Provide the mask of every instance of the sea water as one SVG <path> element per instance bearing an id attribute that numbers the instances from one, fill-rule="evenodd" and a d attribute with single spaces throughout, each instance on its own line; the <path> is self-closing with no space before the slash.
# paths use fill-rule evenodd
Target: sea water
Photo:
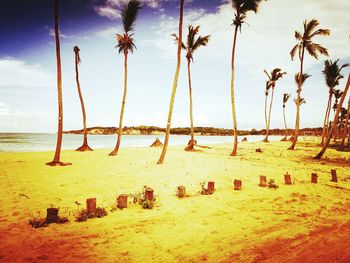
<path id="1" fill-rule="evenodd" d="M 28 152 L 51 151 L 55 150 L 56 144 L 56 134 L 36 133 L 0 133 L 0 152 Z M 145 147 L 150 146 L 158 137 L 163 143 L 164 139 L 164 135 L 122 135 L 121 147 Z M 115 145 L 117 137 L 116 135 L 88 135 L 88 142 L 91 148 L 95 149 L 100 148 L 113 149 Z M 233 136 L 195 136 L 195 138 L 200 145 L 209 145 L 221 143 L 233 143 Z M 82 135 L 68 134 L 63 135 L 62 149 L 75 149 L 82 145 L 83 137 Z M 171 135 L 169 141 L 169 145 L 186 145 L 190 138 L 190 135 Z M 239 136 L 239 142 L 243 137 L 247 137 L 249 142 L 262 141 L 265 136 L 258 135 L 256 136 Z M 268 138 L 272 141 L 280 140 L 283 136 L 271 136 Z"/>

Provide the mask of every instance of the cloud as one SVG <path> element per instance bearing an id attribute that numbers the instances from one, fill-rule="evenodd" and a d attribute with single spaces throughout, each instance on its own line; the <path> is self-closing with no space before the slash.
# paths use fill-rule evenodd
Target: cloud
<path id="1" fill-rule="evenodd" d="M 113 27 L 108 27 L 99 31 L 96 32 L 95 35 L 100 38 L 109 39 L 117 34 L 117 33 L 122 31 L 121 27 L 117 26 L 111 26 Z"/>
<path id="2" fill-rule="evenodd" d="M 259 73 L 265 67 L 270 68 L 287 64 L 298 64 L 290 61 L 289 52 L 295 43 L 294 30 L 302 31 L 302 22 L 306 19 L 317 18 L 320 22 L 320 28 L 329 28 L 332 32 L 331 36 L 315 38 L 316 42 L 328 48 L 331 58 L 349 58 L 349 31 L 350 17 L 347 13 L 350 7 L 348 0 L 338 0 L 336 5 L 325 1 L 310 0 L 306 2 L 301 0 L 293 2 L 293 9 L 288 0 L 272 0 L 262 3 L 258 14 L 249 13 L 247 17 L 247 24 L 242 25 L 242 33 L 237 36 L 237 60 L 238 65 L 254 68 L 255 73 L 259 68 Z M 232 48 L 233 30 L 232 23 L 233 11 L 230 3 L 223 3 L 212 13 L 202 9 L 186 9 L 184 15 L 184 37 L 187 33 L 187 28 L 189 24 L 201 26 L 200 35 L 210 34 L 211 38 L 207 47 L 199 50 L 200 55 L 209 58 L 227 58 L 230 54 Z M 164 58 L 173 58 L 176 48 L 169 35 L 178 31 L 178 18 L 162 14 L 153 26 L 156 37 L 143 42 L 147 45 L 153 45 Z M 314 66 L 318 61 L 307 56 L 305 62 L 306 68 Z M 286 69 L 295 70 L 295 66 Z M 325 59 L 321 56 L 320 60 Z"/>
<path id="3" fill-rule="evenodd" d="M 6 58 L 2 59 L 0 57 L 0 66 L 1 78 L 0 87 L 45 87 L 49 86 L 53 83 L 55 83 L 55 79 L 53 74 L 45 71 L 41 65 L 37 64 L 29 64 L 24 61 Z M 3 91 L 3 89 L 0 90 Z"/>
<path id="4" fill-rule="evenodd" d="M 53 28 L 49 28 L 49 34 L 51 37 L 55 37 L 55 30 Z M 62 33 L 61 32 L 59 29 L 59 36 L 62 38 L 67 38 L 67 35 L 66 35 Z"/>
<path id="5" fill-rule="evenodd" d="M 120 11 L 119 11 L 121 7 L 129 2 L 129 0 L 107 0 L 101 5 L 95 5 L 94 8 L 98 15 L 105 17 L 111 20 L 114 20 L 120 18 Z M 162 7 L 162 2 L 168 2 L 173 0 L 143 0 L 143 4 L 153 9 L 156 9 L 161 12 L 165 10 Z"/>

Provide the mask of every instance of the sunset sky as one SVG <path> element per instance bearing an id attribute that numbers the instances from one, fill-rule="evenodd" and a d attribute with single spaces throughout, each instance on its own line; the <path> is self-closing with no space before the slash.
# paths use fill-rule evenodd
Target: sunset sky
<path id="1" fill-rule="evenodd" d="M 294 36 L 294 30 L 302 31 L 303 20 L 315 18 L 319 20 L 321 28 L 331 29 L 330 37 L 318 37 L 313 40 L 328 48 L 332 60 L 340 58 L 340 63 L 350 63 L 350 0 L 331 1 L 309 0 L 270 0 L 262 3 L 257 14 L 249 13 L 247 21 L 238 37 L 236 65 L 236 104 L 239 129 L 264 128 L 264 92 L 266 77 L 262 71 L 279 67 L 289 73 L 277 85 L 272 115 L 272 128 L 283 128 L 282 93 L 287 92 L 293 95 L 286 108 L 289 127 L 294 128 L 295 112 L 294 98 L 296 89 L 294 74 L 299 70 L 299 61 L 290 59 L 289 52 L 296 42 Z M 0 132 L 55 132 L 57 128 L 56 58 L 53 31 L 53 0 L 0 0 Z M 82 119 L 80 105 L 75 80 L 73 46 L 78 45 L 81 50 L 80 80 L 86 106 L 88 126 L 117 126 L 123 89 L 123 56 L 117 54 L 115 34 L 122 32 L 119 10 L 122 0 L 61 0 L 59 21 L 61 36 L 61 50 L 63 81 L 64 115 L 64 130 L 82 129 Z M 176 61 L 176 48 L 171 34 L 177 32 L 179 0 L 145 0 L 136 23 L 134 37 L 137 50 L 129 56 L 129 83 L 123 126 L 150 125 L 165 127 Z M 233 31 L 232 24 L 233 10 L 229 1 L 213 0 L 185 0 L 184 36 L 189 25 L 201 25 L 201 35 L 211 34 L 211 38 L 207 47 L 203 47 L 195 54 L 192 70 L 194 109 L 194 126 L 232 127 L 230 96 L 230 65 Z M 306 81 L 302 95 L 307 103 L 301 106 L 301 127 L 322 127 L 328 92 L 321 72 L 324 66 L 325 56 L 316 60 L 307 55 L 305 61 L 305 69 L 312 77 Z M 186 60 L 184 52 L 173 117 L 173 127 L 189 127 L 189 107 Z M 338 87 L 343 89 L 345 84 L 344 78 Z M 345 77 L 348 73 L 349 67 L 342 72 Z"/>

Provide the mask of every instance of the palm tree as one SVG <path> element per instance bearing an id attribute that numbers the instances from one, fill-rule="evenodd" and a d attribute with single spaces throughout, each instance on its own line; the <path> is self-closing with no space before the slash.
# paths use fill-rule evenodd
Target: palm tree
<path id="1" fill-rule="evenodd" d="M 335 115 L 336 108 L 337 110 L 339 100 L 341 97 L 343 93 L 344 92 L 338 89 L 334 89 L 336 90 L 333 90 L 333 94 L 335 99 L 335 101 L 332 108 L 333 108 L 334 113 Z"/>
<path id="2" fill-rule="evenodd" d="M 270 72 L 272 73 L 270 75 L 265 69 L 264 72 L 267 75 L 268 79 L 266 83 L 266 87 L 270 87 L 272 89 L 272 93 L 270 102 L 270 106 L 269 110 L 268 119 L 266 123 L 266 135 L 263 141 L 266 142 L 268 142 L 269 131 L 271 114 L 272 109 L 272 105 L 274 96 L 274 90 L 276 85 L 276 81 L 283 77 L 284 74 L 288 74 L 285 72 L 281 72 L 283 71 L 279 68 L 276 68 Z M 269 89 L 267 88 L 266 88 L 267 90 Z"/>
<path id="3" fill-rule="evenodd" d="M 350 74 L 349 72 L 347 82 L 343 93 L 338 106 L 335 114 L 333 123 L 332 124 L 330 132 L 327 134 L 327 138 L 324 145 L 321 150 L 314 158 L 316 159 L 320 159 L 323 155 L 327 149 L 331 140 L 332 132 L 332 131 L 336 129 L 338 122 L 339 117 L 338 117 L 342 107 L 344 101 L 347 93 L 349 89 L 350 85 Z"/>
<path id="4" fill-rule="evenodd" d="M 182 38 L 183 13 L 184 4 L 184 0 L 180 0 L 180 5 L 179 26 L 178 38 L 177 59 L 177 63 L 173 84 L 172 91 L 169 108 L 167 123 L 166 130 L 165 138 L 161 154 L 159 159 L 156 164 L 163 164 L 167 150 L 169 139 L 171 125 L 172 115 L 177 86 L 178 82 L 178 78 L 180 70 L 181 60 Z"/>
<path id="5" fill-rule="evenodd" d="M 350 108 L 350 96 L 349 98 L 348 105 L 347 107 L 345 119 L 345 124 L 344 131 L 341 142 L 340 146 L 340 150 L 344 150 L 345 144 L 345 140 L 348 135 L 349 127 Z M 348 141 L 349 143 L 349 138 Z"/>
<path id="6" fill-rule="evenodd" d="M 78 46 L 74 46 L 73 50 L 75 54 L 75 66 L 76 80 L 78 92 L 82 110 L 83 120 L 83 131 L 84 135 L 83 140 L 83 145 L 77 149 L 75 150 L 78 151 L 92 151 L 88 144 L 87 137 L 86 119 L 86 115 L 84 102 L 80 86 L 79 77 L 78 64 L 81 62 L 79 52 L 80 50 Z"/>
<path id="7" fill-rule="evenodd" d="M 141 3 L 137 0 L 130 0 L 129 3 L 123 6 L 121 11 L 121 15 L 124 31 L 124 35 L 118 34 L 116 35 L 117 41 L 116 49 L 117 47 L 119 55 L 122 51 L 124 54 L 124 90 L 121 108 L 120 114 L 118 136 L 116 145 L 114 149 L 109 155 L 112 156 L 117 156 L 120 145 L 122 133 L 122 126 L 124 111 L 125 104 L 127 92 L 127 66 L 129 50 L 132 54 L 135 47 L 136 48 L 134 43 L 133 34 L 130 34 L 134 27 L 138 12 L 141 8 Z"/>
<path id="8" fill-rule="evenodd" d="M 286 103 L 287 103 L 291 95 L 287 93 L 284 93 L 283 96 L 283 111 L 284 123 L 286 132 L 286 136 L 280 140 L 283 141 L 287 141 L 288 139 L 288 131 L 286 119 L 285 112 Z"/>
<path id="9" fill-rule="evenodd" d="M 198 48 L 202 46 L 206 46 L 209 40 L 210 36 L 211 35 L 203 36 L 205 37 L 200 36 L 196 37 L 199 31 L 200 27 L 198 26 L 194 28 L 191 24 L 188 28 L 187 44 L 183 43 L 182 42 L 182 47 L 185 51 L 186 49 L 186 54 L 188 74 L 189 89 L 190 107 L 190 113 L 191 135 L 191 139 L 185 149 L 187 151 L 193 151 L 194 149 L 195 142 L 194 137 L 193 114 L 192 89 L 191 76 L 191 68 L 190 66 L 193 61 L 193 54 Z M 178 38 L 176 34 L 172 34 L 174 35 L 176 43 L 178 40 Z"/>
<path id="10" fill-rule="evenodd" d="M 262 0 L 232 0 L 232 6 L 234 10 L 234 17 L 233 21 L 234 29 L 233 45 L 232 49 L 231 66 L 231 95 L 232 113 L 234 133 L 234 146 L 230 156 L 237 156 L 238 140 L 238 136 L 237 123 L 235 106 L 234 83 L 235 56 L 236 43 L 238 30 L 241 32 L 241 28 L 245 21 L 248 12 L 251 11 L 257 13 L 259 5 Z"/>
<path id="11" fill-rule="evenodd" d="M 303 24 L 304 30 L 303 34 L 295 30 L 295 37 L 298 42 L 293 48 L 290 53 L 292 61 L 296 53 L 298 50 L 298 55 L 300 62 L 300 69 L 299 76 L 303 76 L 303 64 L 304 60 L 305 50 L 314 58 L 318 59 L 319 54 L 328 56 L 328 52 L 326 48 L 323 47 L 319 44 L 312 42 L 312 38 L 316 36 L 324 36 L 330 34 L 330 30 L 326 29 L 316 29 L 319 23 L 315 18 L 310 21 L 305 20 Z M 297 92 L 297 102 L 298 100 L 297 107 L 296 116 L 295 131 L 294 138 L 292 143 L 288 150 L 294 150 L 296 145 L 299 133 L 300 123 L 300 105 L 299 101 L 301 97 L 302 83 L 302 78 L 299 78 L 299 82 Z"/>
<path id="12" fill-rule="evenodd" d="M 60 166 L 71 165 L 71 163 L 64 163 L 60 161 L 60 157 L 62 141 L 63 123 L 63 111 L 62 88 L 62 73 L 61 68 L 60 45 L 59 28 L 58 23 L 58 0 L 55 0 L 54 5 L 54 10 L 55 32 L 56 52 L 57 74 L 57 80 L 58 102 L 58 125 L 57 140 L 55 153 L 53 161 L 46 163 L 46 165 L 53 166 Z"/>
<path id="13" fill-rule="evenodd" d="M 268 84 L 268 82 L 266 82 L 265 91 L 264 109 L 265 125 L 266 128 L 267 126 L 267 101 L 269 93 L 270 87 Z"/>
<path id="14" fill-rule="evenodd" d="M 324 69 L 322 72 L 325 78 L 325 81 L 329 91 L 328 101 L 323 125 L 321 144 L 322 145 L 324 144 L 324 140 L 326 133 L 326 129 L 328 126 L 329 120 L 333 93 L 336 86 L 339 85 L 339 80 L 343 78 L 343 77 L 340 73 L 342 69 L 348 66 L 349 66 L 349 64 L 345 64 L 340 67 L 339 67 L 338 63 L 339 59 L 335 60 L 337 61 L 332 62 L 332 60 L 326 60 Z"/>

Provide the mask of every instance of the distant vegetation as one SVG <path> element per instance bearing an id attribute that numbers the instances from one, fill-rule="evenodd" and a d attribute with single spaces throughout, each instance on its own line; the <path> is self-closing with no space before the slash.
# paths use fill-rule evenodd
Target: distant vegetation
<path id="1" fill-rule="evenodd" d="M 154 126 L 143 126 L 139 126 L 123 127 L 123 133 L 129 135 L 159 135 L 164 134 L 166 129 Z M 229 129 L 209 127 L 194 127 L 194 131 L 197 135 L 216 136 L 233 136 L 233 129 Z M 87 129 L 88 134 L 93 135 L 112 135 L 117 133 L 118 129 L 115 127 L 92 127 Z M 255 135 L 266 135 L 266 129 L 261 130 L 253 129 L 251 130 L 238 130 L 238 136 Z M 192 130 L 188 127 L 179 127 L 177 128 L 172 128 L 170 131 L 171 134 L 178 135 L 190 135 Z M 306 131 L 310 136 L 310 133 L 314 133 L 316 135 L 322 135 L 322 126 L 317 128 L 309 128 L 301 129 L 302 134 Z M 285 135 L 285 129 L 273 129 L 268 131 L 270 135 Z M 79 130 L 75 130 L 65 131 L 62 133 L 69 134 L 83 134 L 83 129 Z M 288 130 L 291 135 L 293 132 L 293 130 Z"/>

